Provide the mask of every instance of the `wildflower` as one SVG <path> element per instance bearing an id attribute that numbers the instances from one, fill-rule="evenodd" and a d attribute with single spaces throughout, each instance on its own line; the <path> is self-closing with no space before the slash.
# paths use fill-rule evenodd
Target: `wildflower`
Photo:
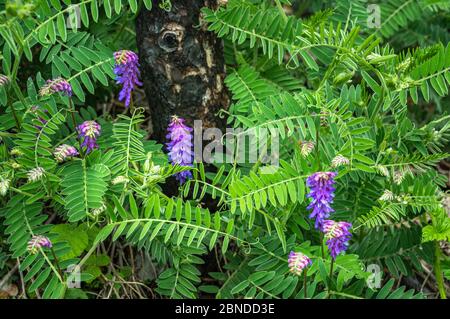
<path id="1" fill-rule="evenodd" d="M 112 181 L 112 183 L 113 185 L 120 184 L 128 183 L 129 181 L 129 179 L 127 177 L 123 176 L 119 176 L 115 177 Z"/>
<path id="2" fill-rule="evenodd" d="M 91 214 L 94 216 L 97 216 L 104 212 L 106 210 L 106 206 L 104 202 L 102 202 L 100 207 L 96 208 L 91 210 Z"/>
<path id="3" fill-rule="evenodd" d="M 27 173 L 28 181 L 31 182 L 35 182 L 41 180 L 45 173 L 45 170 L 41 167 L 37 167 L 32 169 Z"/>
<path id="4" fill-rule="evenodd" d="M 45 85 L 40 88 L 39 94 L 42 96 L 47 96 L 57 92 L 60 92 L 68 96 L 72 96 L 72 88 L 68 81 L 62 78 L 58 77 L 58 78 L 51 80 L 47 80 Z"/>
<path id="5" fill-rule="evenodd" d="M 47 237 L 40 235 L 33 235 L 33 236 L 29 242 L 28 241 L 27 250 L 32 254 L 36 254 L 40 249 L 44 247 L 51 248 L 52 244 L 48 237 Z"/>
<path id="6" fill-rule="evenodd" d="M 63 162 L 66 158 L 71 157 L 73 157 L 79 155 L 79 154 L 76 148 L 72 146 L 66 144 L 62 144 L 55 149 L 54 153 L 55 159 L 59 162 Z"/>
<path id="7" fill-rule="evenodd" d="M 312 262 L 310 258 L 303 254 L 299 252 L 297 252 L 291 251 L 288 257 L 288 264 L 290 271 L 296 275 L 300 275 L 304 269 L 308 266 L 312 264 Z"/>
<path id="8" fill-rule="evenodd" d="M 382 175 L 386 177 L 389 177 L 389 172 L 386 166 L 382 165 L 378 165 L 374 167 L 376 168 L 375 169 Z"/>
<path id="9" fill-rule="evenodd" d="M 98 146 L 96 142 L 97 137 L 100 135 L 101 131 L 101 127 L 97 122 L 90 120 L 84 122 L 76 128 L 79 134 L 79 138 L 83 140 L 82 141 L 81 147 L 86 147 L 86 153 L 90 153 L 94 148 L 98 148 Z"/>
<path id="10" fill-rule="evenodd" d="M 315 145 L 316 144 L 312 141 L 300 141 L 299 143 L 300 147 L 300 151 L 301 155 L 305 158 L 306 157 L 310 154 L 311 154 L 314 149 Z"/>
<path id="11" fill-rule="evenodd" d="M 353 224 L 346 222 L 336 222 L 332 220 L 324 220 L 323 223 L 322 230 L 324 233 L 327 240 L 326 243 L 330 251 L 330 254 L 333 259 L 336 259 L 337 255 L 344 251 L 348 248 L 348 241 L 351 239 L 352 235 L 349 231 Z"/>
<path id="12" fill-rule="evenodd" d="M 394 180 L 395 184 L 400 185 L 404 179 L 406 175 L 403 171 L 399 170 L 395 170 L 393 176 L 393 182 Z"/>
<path id="13" fill-rule="evenodd" d="M 136 85 L 141 87 L 142 83 L 138 80 L 140 75 L 138 58 L 137 54 L 131 51 L 127 50 L 121 50 L 114 53 L 115 64 L 114 73 L 116 74 L 116 78 L 117 84 L 121 84 L 123 85 L 122 89 L 119 94 L 119 101 L 125 100 L 125 106 L 128 107 L 130 103 L 131 99 L 131 93 Z"/>
<path id="14" fill-rule="evenodd" d="M 13 148 L 10 152 L 10 155 L 15 156 L 22 156 L 23 154 L 23 152 L 18 148 L 17 147 Z"/>
<path id="15" fill-rule="evenodd" d="M 330 205 L 333 201 L 335 188 L 333 186 L 334 182 L 335 184 L 334 177 L 338 174 L 335 172 L 317 172 L 307 178 L 307 186 L 311 189 L 307 197 L 312 198 L 312 202 L 308 205 L 307 209 L 312 209 L 312 212 L 309 216 L 309 218 L 315 218 L 315 228 L 320 229 L 322 225 L 323 220 L 329 217 L 330 213 L 335 211 Z"/>
<path id="16" fill-rule="evenodd" d="M 9 189 L 10 185 L 10 181 L 11 180 L 7 179 L 0 178 L 0 194 L 1 196 L 5 196 Z"/>
<path id="17" fill-rule="evenodd" d="M 10 80 L 9 77 L 5 76 L 7 75 L 0 74 L 0 87 L 9 84 Z"/>
<path id="18" fill-rule="evenodd" d="M 192 166 L 193 157 L 192 146 L 192 129 L 184 124 L 184 119 L 173 116 L 171 122 L 168 127 L 168 133 L 166 137 L 171 141 L 166 144 L 169 152 L 169 158 L 173 164 L 177 164 L 183 166 Z M 184 171 L 177 174 L 177 178 L 181 185 L 189 178 L 192 178 L 192 173 L 189 171 Z"/>
<path id="19" fill-rule="evenodd" d="M 160 173 L 161 169 L 160 165 L 155 165 L 151 167 L 149 173 L 151 175 L 158 175 Z"/>
<path id="20" fill-rule="evenodd" d="M 394 198 L 394 194 L 389 190 L 385 190 L 381 196 L 380 196 L 379 200 L 382 201 L 392 201 Z"/>
<path id="21" fill-rule="evenodd" d="M 339 166 L 348 165 L 350 163 L 349 159 L 341 155 L 337 155 L 332 159 L 331 166 L 335 168 Z"/>

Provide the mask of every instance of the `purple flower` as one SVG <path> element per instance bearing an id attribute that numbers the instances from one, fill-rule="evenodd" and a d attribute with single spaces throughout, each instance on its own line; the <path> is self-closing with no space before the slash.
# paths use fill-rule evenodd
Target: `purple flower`
<path id="1" fill-rule="evenodd" d="M 346 222 L 336 222 L 332 220 L 324 220 L 323 223 L 322 229 L 325 234 L 325 238 L 328 239 L 326 243 L 330 251 L 330 254 L 334 260 L 337 256 L 348 248 L 348 241 L 351 239 L 352 235 L 349 231 L 353 224 Z"/>
<path id="2" fill-rule="evenodd" d="M 171 141 L 166 144 L 169 152 L 169 158 L 174 165 L 177 164 L 183 166 L 192 166 L 193 157 L 192 146 L 192 129 L 184 124 L 184 119 L 173 116 L 171 122 L 168 127 L 168 133 L 166 137 Z M 193 177 L 190 171 L 184 171 L 177 174 L 177 178 L 181 185 L 188 179 Z"/>
<path id="3" fill-rule="evenodd" d="M 59 162 L 63 162 L 66 158 L 73 157 L 79 155 L 79 154 L 76 148 L 72 146 L 65 144 L 63 144 L 55 148 L 54 153 L 55 159 Z"/>
<path id="4" fill-rule="evenodd" d="M 297 252 L 291 251 L 288 257 L 288 264 L 290 271 L 296 275 L 300 275 L 304 269 L 308 266 L 312 264 L 312 262 L 309 257 L 299 252 Z"/>
<path id="5" fill-rule="evenodd" d="M 60 92 L 68 96 L 72 96 L 72 88 L 68 81 L 60 77 L 52 80 L 47 80 L 45 85 L 40 88 L 39 94 L 42 96 L 47 96 L 57 92 Z"/>
<path id="6" fill-rule="evenodd" d="M 310 193 L 306 196 L 313 199 L 309 205 L 308 205 L 307 209 L 312 209 L 312 211 L 308 218 L 315 218 L 315 228 L 320 230 L 324 219 L 329 217 L 330 213 L 335 211 L 330 205 L 333 201 L 335 188 L 333 186 L 334 182 L 335 184 L 334 177 L 338 174 L 335 172 L 317 172 L 307 178 L 306 184 L 310 189 Z"/>
<path id="7" fill-rule="evenodd" d="M 114 53 L 115 64 L 114 73 L 116 74 L 116 78 L 117 84 L 122 84 L 123 86 L 119 94 L 119 101 L 123 101 L 125 98 L 125 107 L 129 106 L 131 99 L 131 93 L 135 86 L 141 86 L 142 84 L 139 80 L 140 72 L 138 68 L 139 66 L 138 58 L 137 54 L 131 51 L 127 50 L 121 50 Z"/>
<path id="8" fill-rule="evenodd" d="M 90 120 L 84 122 L 76 128 L 79 134 L 78 138 L 82 139 L 82 142 L 81 147 L 86 147 L 86 154 L 90 153 L 93 149 L 98 148 L 98 146 L 96 142 L 97 137 L 100 135 L 101 131 L 101 127 L 97 122 Z"/>
<path id="9" fill-rule="evenodd" d="M 29 242 L 28 241 L 27 249 L 31 254 L 35 254 L 43 247 L 51 248 L 52 244 L 50 240 L 46 237 L 41 235 L 33 235 L 33 236 Z"/>

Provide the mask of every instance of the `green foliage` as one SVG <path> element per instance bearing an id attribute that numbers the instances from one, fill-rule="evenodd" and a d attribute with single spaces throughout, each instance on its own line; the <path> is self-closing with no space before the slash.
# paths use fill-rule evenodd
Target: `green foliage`
<path id="1" fill-rule="evenodd" d="M 405 299 L 430 297 L 425 292 L 400 286 L 401 278 L 420 278 L 430 264 L 440 265 L 439 242 L 450 240 L 446 178 L 434 168 L 449 156 L 448 87 L 450 83 L 450 53 L 448 25 L 450 7 L 445 1 L 423 0 L 376 0 L 381 11 L 380 28 L 370 28 L 366 0 L 315 1 L 308 9 L 294 3 L 291 15 L 282 9 L 291 5 L 289 1 L 231 0 L 215 9 L 203 8 L 200 24 L 223 40 L 227 75 L 225 82 L 231 96 L 231 106 L 220 113 L 235 130 L 220 141 L 236 152 L 231 155 L 217 149 L 212 164 L 196 163 L 190 168 L 170 164 L 163 146 L 146 138 L 147 113 L 136 98 L 128 109 L 111 97 L 116 93 L 113 52 L 124 48 L 136 51 L 134 21 L 139 10 L 172 10 L 172 1 L 130 0 L 92 0 L 72 1 L 46 0 L 4 4 L 0 12 L 1 73 L 9 78 L 0 88 L 0 274 L 9 267 L 7 261 L 18 261 L 26 296 L 41 298 L 90 298 L 94 295 L 130 296 L 165 298 L 258 298 Z M 318 171 L 337 171 L 332 220 L 352 222 L 352 238 L 346 252 L 332 260 L 326 242 L 310 217 L 307 177 Z M 102 127 L 98 150 L 86 154 L 81 148 L 76 126 L 87 120 L 96 120 Z M 73 96 L 41 96 L 38 92 L 48 78 L 64 77 L 73 87 Z M 289 271 L 287 256 L 291 250 L 307 255 L 313 263 L 299 276 Z M 77 148 L 80 154 L 61 162 L 55 158 L 54 150 L 65 143 Z M 48 237 L 54 247 L 41 247 L 35 255 L 26 245 L 35 234 Z M 194 177 L 166 195 L 175 174 L 190 169 Z M 369 265 L 376 264 L 384 271 L 378 288 L 369 288 Z M 248 146 L 239 143 L 248 139 L 253 146 L 268 136 L 277 138 L 261 144 L 256 158 Z M 81 289 L 69 288 L 73 267 L 80 270 Z M 81 21 L 78 27 L 67 19 L 79 8 Z M 427 117 L 414 113 L 424 109 L 437 111 Z M 442 259 L 443 274 L 448 278 L 449 264 Z"/>

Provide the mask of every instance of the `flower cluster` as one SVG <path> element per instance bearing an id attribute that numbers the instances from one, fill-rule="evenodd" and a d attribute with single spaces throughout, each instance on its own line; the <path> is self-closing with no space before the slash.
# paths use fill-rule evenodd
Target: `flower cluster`
<path id="1" fill-rule="evenodd" d="M 331 257 L 334 259 L 342 252 L 348 248 L 348 242 L 352 236 L 349 230 L 352 226 L 352 224 L 347 222 L 336 222 L 332 220 L 325 220 L 323 223 L 322 230 L 324 233 L 327 240 L 327 245 L 330 252 Z"/>
<path id="2" fill-rule="evenodd" d="M 76 148 L 72 146 L 65 144 L 63 144 L 55 148 L 54 153 L 53 153 L 55 158 L 58 162 L 62 162 L 68 158 L 77 156 L 79 154 Z"/>
<path id="3" fill-rule="evenodd" d="M 317 172 L 307 178 L 307 185 L 310 189 L 310 193 L 306 196 L 313 199 L 306 209 L 313 210 L 309 217 L 311 218 L 315 218 L 315 228 L 320 230 L 324 219 L 329 217 L 330 213 L 334 211 L 330 204 L 333 202 L 335 188 L 332 186 L 335 184 L 334 177 L 338 174 L 335 172 Z"/>
<path id="4" fill-rule="evenodd" d="M 114 73 L 116 74 L 116 78 L 117 84 L 123 84 L 122 88 L 119 94 L 119 101 L 125 100 L 125 107 L 129 106 L 131 99 L 131 93 L 136 86 L 141 86 L 142 84 L 139 80 L 140 75 L 138 58 L 137 54 L 131 51 L 127 50 L 121 50 L 114 53 L 115 64 Z"/>
<path id="5" fill-rule="evenodd" d="M 32 169 L 27 173 L 28 181 L 31 182 L 35 182 L 41 180 L 42 178 L 45 174 L 45 170 L 41 167 L 37 167 Z"/>
<path id="6" fill-rule="evenodd" d="M 299 252 L 297 252 L 291 251 L 288 257 L 288 264 L 290 271 L 296 275 L 300 275 L 304 269 L 308 266 L 312 264 L 312 262 L 310 258 L 303 254 Z"/>
<path id="7" fill-rule="evenodd" d="M 338 155 L 332 159 L 331 166 L 335 168 L 339 166 L 348 165 L 349 165 L 350 162 L 349 159 L 339 154 L 340 155 Z"/>
<path id="8" fill-rule="evenodd" d="M 352 236 L 349 230 L 352 226 L 351 223 L 345 222 L 337 222 L 327 219 L 334 210 L 331 206 L 333 202 L 335 189 L 333 186 L 335 183 L 336 172 L 317 172 L 308 177 L 307 181 L 307 185 L 310 189 L 310 193 L 307 196 L 313 199 L 307 208 L 313 210 L 309 217 L 311 218 L 315 218 L 315 227 L 324 233 L 331 256 L 334 259 L 342 252 L 348 248 L 348 243 Z M 333 165 L 332 166 L 346 165 L 346 158 L 340 155 L 335 157 Z"/>
<path id="9" fill-rule="evenodd" d="M 1 196 L 5 196 L 7 193 L 9 189 L 10 185 L 10 180 L 8 179 L 4 179 L 0 177 L 0 194 Z"/>
<path id="10" fill-rule="evenodd" d="M 60 77 L 52 80 L 47 80 L 46 85 L 42 86 L 39 92 L 40 96 L 47 96 L 57 92 L 60 92 L 68 96 L 72 96 L 72 87 L 68 82 L 68 81 Z"/>
<path id="11" fill-rule="evenodd" d="M 184 119 L 173 116 L 171 122 L 168 127 L 168 133 L 166 137 L 171 141 L 167 143 L 167 148 L 169 152 L 169 158 L 173 164 L 177 164 L 183 166 L 192 166 L 193 159 L 192 144 L 192 129 L 184 124 Z M 192 173 L 189 171 L 184 171 L 177 174 L 177 178 L 181 185 L 188 179 L 192 177 Z"/>
<path id="12" fill-rule="evenodd" d="M 32 254 L 36 254 L 40 249 L 44 247 L 51 248 L 52 244 L 50 240 L 46 237 L 41 235 L 34 235 L 28 243 L 27 248 L 28 251 Z"/>
<path id="13" fill-rule="evenodd" d="M 301 154 L 304 158 L 311 154 L 314 149 L 315 145 L 316 144 L 312 141 L 300 141 L 299 144 L 300 148 L 300 152 Z"/>
<path id="14" fill-rule="evenodd" d="M 96 122 L 92 120 L 88 120 L 77 126 L 78 136 L 80 140 L 82 140 L 81 148 L 82 147 L 86 147 L 86 153 L 88 154 L 89 153 L 96 148 L 98 148 L 97 141 L 97 137 L 100 135 L 101 131 L 101 126 Z"/>
<path id="15" fill-rule="evenodd" d="M 4 86 L 8 84 L 9 84 L 10 80 L 9 81 L 9 77 L 5 76 L 7 75 L 0 74 L 0 86 Z"/>
<path id="16" fill-rule="evenodd" d="M 380 196 L 379 200 L 382 201 L 392 201 L 395 197 L 394 193 L 393 192 L 389 190 L 385 190 L 381 196 Z"/>

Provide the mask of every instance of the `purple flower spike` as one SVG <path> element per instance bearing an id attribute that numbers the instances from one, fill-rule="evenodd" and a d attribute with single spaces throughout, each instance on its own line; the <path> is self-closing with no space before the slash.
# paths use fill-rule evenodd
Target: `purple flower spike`
<path id="1" fill-rule="evenodd" d="M 58 78 L 51 80 L 47 80 L 46 84 L 45 85 L 41 87 L 39 94 L 42 96 L 47 96 L 57 92 L 60 92 L 70 97 L 72 96 L 72 88 L 68 81 L 62 78 Z"/>
<path id="2" fill-rule="evenodd" d="M 312 264 L 312 262 L 310 258 L 303 254 L 299 252 L 295 252 L 291 251 L 288 257 L 288 264 L 290 271 L 296 275 L 300 275 L 304 269 L 308 266 Z"/>
<path id="3" fill-rule="evenodd" d="M 315 218 L 315 228 L 320 230 L 324 219 L 329 217 L 330 213 L 334 212 L 334 210 L 330 205 L 333 201 L 335 188 L 332 186 L 335 184 L 334 177 L 338 174 L 335 172 L 317 172 L 307 178 L 306 184 L 310 189 L 310 193 L 306 196 L 313 199 L 309 205 L 308 205 L 307 209 L 312 210 L 311 215 L 310 213 L 309 218 Z"/>
<path id="4" fill-rule="evenodd" d="M 90 120 L 92 121 L 86 121 L 77 127 L 77 130 L 79 134 L 79 136 L 78 136 L 82 141 L 81 147 L 86 147 L 86 154 L 90 153 L 93 149 L 98 148 L 98 146 L 96 142 L 97 137 L 100 135 L 101 131 L 101 127 L 97 122 Z"/>
<path id="5" fill-rule="evenodd" d="M 117 84 L 122 84 L 123 86 L 119 94 L 119 101 L 125 100 L 125 107 L 129 106 L 131 99 L 131 92 L 134 90 L 135 86 L 141 86 L 142 84 L 139 80 L 140 75 L 138 58 L 137 54 L 131 51 L 127 50 L 121 50 L 114 53 L 115 64 L 114 73 L 116 74 L 116 78 Z"/>
<path id="6" fill-rule="evenodd" d="M 34 235 L 28 243 L 27 248 L 28 251 L 32 254 L 36 254 L 39 250 L 40 249 L 44 247 L 51 248 L 52 244 L 50 240 L 46 237 L 41 235 Z"/>
<path id="7" fill-rule="evenodd" d="M 169 152 L 169 157 L 173 165 L 177 164 L 183 166 L 192 166 L 193 157 L 192 146 L 192 129 L 184 124 L 184 119 L 173 116 L 171 122 L 168 127 L 168 133 L 166 137 L 171 141 L 166 144 Z M 177 174 L 177 180 L 182 184 L 188 179 L 193 177 L 191 171 L 184 171 Z"/>
<path id="8" fill-rule="evenodd" d="M 79 154 L 76 148 L 72 146 L 65 144 L 63 144 L 55 148 L 54 154 L 55 158 L 58 162 L 62 162 L 68 158 L 77 156 Z"/>
<path id="9" fill-rule="evenodd" d="M 347 251 L 348 246 L 348 241 L 351 239 L 352 235 L 349 231 L 353 224 L 346 222 L 336 222 L 332 220 L 325 220 L 322 227 L 325 234 L 325 238 L 328 239 L 326 243 L 330 251 L 330 254 L 334 260 L 341 252 Z"/>

